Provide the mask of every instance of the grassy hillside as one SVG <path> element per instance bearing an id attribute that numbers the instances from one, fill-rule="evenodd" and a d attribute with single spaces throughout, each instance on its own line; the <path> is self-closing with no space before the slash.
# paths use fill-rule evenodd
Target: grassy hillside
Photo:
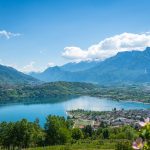
<path id="1" fill-rule="evenodd" d="M 31 98 L 43 98 L 60 96 L 65 97 L 63 96 L 77 95 L 89 95 L 99 90 L 98 86 L 92 84 L 76 82 L 52 82 L 50 83 L 46 83 L 34 86 L 26 86 L 6 87 L 1 86 L 0 89 L 0 100 L 2 101 L 6 100 L 11 101 L 18 99 Z"/>
<path id="2" fill-rule="evenodd" d="M 150 103 L 150 86 L 148 85 L 144 85 L 138 86 L 138 85 L 118 86 L 101 86 L 88 83 L 74 82 L 64 82 L 60 81 L 62 82 L 53 82 L 36 85 L 16 86 L 0 86 L 0 102 L 17 102 L 22 101 L 22 102 L 29 98 L 33 98 L 34 100 L 39 99 L 43 100 L 45 98 L 63 97 L 61 98 L 62 102 L 65 97 L 74 96 L 90 96 L 104 98 L 108 98 L 116 100 L 127 100 L 145 102 Z"/>

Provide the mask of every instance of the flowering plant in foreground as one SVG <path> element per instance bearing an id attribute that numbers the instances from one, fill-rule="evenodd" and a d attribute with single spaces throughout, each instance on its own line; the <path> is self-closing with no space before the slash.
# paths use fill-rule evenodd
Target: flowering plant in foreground
<path id="1" fill-rule="evenodd" d="M 133 142 L 132 147 L 133 149 L 138 150 L 150 150 L 150 118 L 146 118 L 144 122 L 139 122 L 139 123 L 141 126 L 142 127 L 140 131 L 139 138 L 135 139 L 137 140 Z"/>
<path id="2" fill-rule="evenodd" d="M 144 145 L 143 139 L 139 137 L 140 138 L 135 139 L 137 140 L 133 142 L 132 148 L 136 150 L 138 150 L 143 149 Z"/>
<path id="3" fill-rule="evenodd" d="M 143 127 L 150 123 L 150 118 L 147 118 L 143 121 L 145 122 L 139 122 L 139 124 L 142 128 Z"/>

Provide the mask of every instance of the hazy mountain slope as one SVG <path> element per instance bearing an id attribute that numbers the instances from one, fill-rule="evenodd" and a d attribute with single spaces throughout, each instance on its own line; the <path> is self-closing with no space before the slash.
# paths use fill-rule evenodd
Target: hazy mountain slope
<path id="1" fill-rule="evenodd" d="M 70 81 L 87 82 L 103 84 L 107 84 L 126 83 L 141 83 L 150 82 L 150 48 L 148 48 L 144 51 L 137 51 L 121 52 L 119 53 L 115 56 L 98 63 L 96 66 L 86 70 L 75 72 L 64 71 L 61 67 L 57 67 L 49 68 L 42 73 L 33 76 L 44 81 Z"/>
<path id="2" fill-rule="evenodd" d="M 40 80 L 48 82 L 61 81 L 72 81 L 73 79 L 74 73 L 62 70 L 60 67 L 56 66 L 55 67 L 51 67 L 45 70 L 44 72 L 40 73 L 31 73 L 30 75 Z"/>
<path id="3" fill-rule="evenodd" d="M 75 72 L 79 71 L 83 71 L 89 69 L 98 65 L 99 63 L 99 61 L 83 61 L 76 63 L 77 62 L 68 63 L 60 67 L 62 69 L 66 71 Z"/>
<path id="4" fill-rule="evenodd" d="M 22 73 L 14 69 L 14 68 L 1 65 L 0 66 L 0 85 L 9 84 L 11 85 L 16 84 L 35 84 L 40 82 L 36 79 L 28 75 Z"/>
<path id="5" fill-rule="evenodd" d="M 78 80 L 75 73 L 73 72 L 77 72 L 86 70 L 98 65 L 99 63 L 99 61 L 81 61 L 83 62 L 75 63 L 68 63 L 62 66 L 58 66 L 52 67 L 47 68 L 44 72 L 40 73 L 32 72 L 28 75 L 32 75 L 30 76 L 34 77 L 43 81 L 49 82 L 56 81 L 80 81 L 80 79 Z"/>
<path id="6" fill-rule="evenodd" d="M 118 53 L 117 55 L 106 60 L 102 62 L 101 62 L 99 66 L 95 67 L 84 72 L 86 74 L 88 74 L 88 81 L 94 81 L 100 83 L 111 83 L 128 82 L 135 83 L 146 82 L 150 82 L 150 48 L 148 48 L 144 51 L 134 51 Z"/>

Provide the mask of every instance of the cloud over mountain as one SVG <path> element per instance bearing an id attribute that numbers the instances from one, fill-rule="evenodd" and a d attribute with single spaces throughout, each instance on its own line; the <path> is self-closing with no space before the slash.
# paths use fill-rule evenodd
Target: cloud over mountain
<path id="1" fill-rule="evenodd" d="M 39 67 L 38 64 L 38 62 L 34 61 L 30 61 L 32 62 L 28 62 L 30 63 L 22 67 L 14 67 L 21 71 L 28 74 L 28 73 L 33 72 L 41 72 L 48 68 L 48 67 L 52 67 L 56 65 L 52 62 L 48 62 L 48 64 L 43 67 Z"/>
<path id="2" fill-rule="evenodd" d="M 124 32 L 126 33 L 124 33 L 107 38 L 101 41 L 97 44 L 90 46 L 88 49 L 84 50 L 79 47 L 65 47 L 64 49 L 64 53 L 63 51 L 62 56 L 68 59 L 70 59 L 74 61 L 93 60 L 103 60 L 110 57 L 115 55 L 119 52 L 135 50 L 143 51 L 146 47 L 150 46 L 150 34 L 149 32 L 140 34 L 128 33 Z"/>

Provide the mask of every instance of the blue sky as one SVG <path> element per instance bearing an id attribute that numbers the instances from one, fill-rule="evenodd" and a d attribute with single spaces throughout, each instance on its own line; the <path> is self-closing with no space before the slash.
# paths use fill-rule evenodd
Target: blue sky
<path id="1" fill-rule="evenodd" d="M 37 70 L 43 70 L 49 65 L 55 64 L 56 65 L 60 65 L 70 61 L 72 57 L 74 62 L 74 58 L 71 53 L 71 58 L 67 48 L 67 55 L 66 53 L 62 56 L 65 47 L 79 47 L 81 51 L 86 50 L 92 45 L 98 43 L 106 38 L 121 34 L 125 32 L 128 33 L 134 33 L 141 34 L 150 31 L 150 16 L 149 18 L 150 12 L 149 5 L 150 7 L 150 0 L 0 0 L 0 29 L 1 33 L 0 40 L 0 63 L 13 66 L 20 70 L 26 71 Z M 6 31 L 9 36 L 8 38 L 2 31 Z M 80 52 L 79 50 L 74 49 L 73 53 Z M 79 61 L 84 59 L 80 57 Z"/>

